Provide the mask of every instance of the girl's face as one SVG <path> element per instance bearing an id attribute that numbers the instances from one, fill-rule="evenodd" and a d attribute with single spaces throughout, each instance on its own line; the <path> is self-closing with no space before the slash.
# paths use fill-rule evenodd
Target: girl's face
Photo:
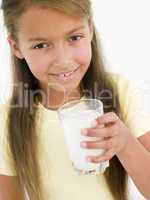
<path id="1" fill-rule="evenodd" d="M 43 89 L 47 89 L 48 86 L 56 90 L 71 91 L 78 88 L 80 83 L 88 68 L 90 64 L 91 60 L 91 52 L 92 28 L 92 24 L 86 20 L 79 17 L 72 17 L 64 14 L 60 12 L 48 9 L 44 9 L 39 7 L 32 7 L 23 14 L 19 20 L 18 43 L 17 45 L 10 36 L 8 40 L 14 54 L 20 59 L 24 58 L 34 76 L 39 80 L 40 84 Z"/>

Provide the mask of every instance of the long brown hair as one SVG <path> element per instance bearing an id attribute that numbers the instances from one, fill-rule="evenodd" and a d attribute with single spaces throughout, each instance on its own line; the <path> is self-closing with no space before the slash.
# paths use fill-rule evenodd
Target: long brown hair
<path id="1" fill-rule="evenodd" d="M 21 98 L 20 99 L 19 89 L 14 86 L 10 103 L 10 107 L 8 115 L 8 142 L 10 150 L 20 183 L 24 191 L 26 190 L 30 199 L 33 200 L 44 200 L 42 186 L 40 179 L 40 173 L 38 161 L 38 140 L 36 128 L 37 107 L 35 106 L 40 101 L 40 97 L 37 92 L 32 102 L 27 94 L 23 89 Z M 39 5 L 46 8 L 55 9 L 68 15 L 80 16 L 88 19 L 92 19 L 92 12 L 90 0 L 20 0 L 2 0 L 2 7 L 4 15 L 4 21 L 7 28 L 8 34 L 12 36 L 17 43 L 17 33 L 18 29 L 17 19 L 31 6 Z M 94 27 L 94 33 L 92 41 L 92 59 L 89 68 L 82 81 L 82 89 L 91 91 L 93 95 L 93 98 L 98 98 L 102 100 L 104 104 L 104 113 L 112 111 L 116 113 L 121 117 L 119 101 L 115 85 L 106 74 L 103 63 L 102 54 L 100 51 L 100 44 L 97 37 L 96 29 Z M 126 200 L 126 182 L 127 178 L 126 173 L 123 167 L 115 155 L 110 161 L 110 165 L 105 174 L 106 181 L 111 192 L 115 200 Z M 21 84 L 23 85 L 27 83 L 29 91 L 36 92 L 40 87 L 37 79 L 32 74 L 24 58 L 19 60 L 16 56 L 12 55 L 13 77 L 14 84 Z M 107 95 L 108 95 L 107 91 L 109 91 L 113 94 L 113 98 L 108 100 Z M 95 95 L 95 85 L 99 93 Z M 29 106 L 26 106 L 28 101 Z"/>

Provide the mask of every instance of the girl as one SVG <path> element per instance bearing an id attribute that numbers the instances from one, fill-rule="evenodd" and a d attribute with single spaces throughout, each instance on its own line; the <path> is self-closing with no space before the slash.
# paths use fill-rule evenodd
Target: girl
<path id="1" fill-rule="evenodd" d="M 15 200 L 25 199 L 27 197 L 32 200 L 67 200 L 71 199 L 76 200 L 104 199 L 111 200 L 127 200 L 127 173 L 131 176 L 139 190 L 148 198 L 150 198 L 149 187 L 150 173 L 148 172 L 150 164 L 150 135 L 148 131 L 150 130 L 150 123 L 139 112 L 136 120 L 134 117 L 136 101 L 128 98 L 128 87 L 124 80 L 107 74 L 104 69 L 101 55 L 99 51 L 96 33 L 92 17 L 91 8 L 91 4 L 89 0 L 69 0 L 65 1 L 61 0 L 2 0 L 2 7 L 4 15 L 4 19 L 8 32 L 8 40 L 11 48 L 13 69 L 14 84 L 12 95 L 7 105 L 2 108 L 1 126 L 0 177 L 0 197 L 4 200 L 8 199 Z M 104 174 L 93 176 L 79 176 L 73 171 L 63 139 L 63 133 L 58 120 L 57 109 L 64 103 L 74 99 L 79 99 L 83 97 L 98 98 L 103 101 L 105 114 L 95 120 L 95 125 L 87 130 L 83 130 L 82 134 L 90 136 L 105 137 L 103 141 L 89 142 L 83 141 L 81 144 L 82 148 L 97 149 L 102 148 L 106 149 L 106 153 L 102 156 L 86 158 L 88 162 L 100 163 L 101 161 L 110 160 L 110 165 Z M 125 104 L 125 97 L 127 98 L 129 102 Z"/>

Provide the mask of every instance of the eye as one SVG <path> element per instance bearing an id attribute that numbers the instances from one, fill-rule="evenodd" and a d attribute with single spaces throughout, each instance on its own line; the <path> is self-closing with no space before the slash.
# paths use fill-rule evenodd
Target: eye
<path id="1" fill-rule="evenodd" d="M 38 44 L 34 46 L 33 45 L 33 49 L 41 49 L 49 47 L 49 45 L 45 43 L 41 43 L 39 44 Z"/>
<path id="2" fill-rule="evenodd" d="M 73 35 L 75 36 L 71 36 L 69 39 L 69 41 L 73 42 L 81 40 L 83 37 L 82 35 Z"/>

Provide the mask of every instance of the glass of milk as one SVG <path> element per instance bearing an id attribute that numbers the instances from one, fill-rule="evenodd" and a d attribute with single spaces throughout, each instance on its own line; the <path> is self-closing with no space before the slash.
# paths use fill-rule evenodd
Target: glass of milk
<path id="1" fill-rule="evenodd" d="M 93 163 L 89 162 L 86 160 L 86 156 L 96 156 L 100 155 L 104 153 L 104 149 L 86 149 L 81 147 L 80 144 L 83 141 L 94 141 L 100 139 L 100 138 L 84 136 L 81 134 L 81 130 L 85 128 L 89 128 L 91 127 L 91 123 L 98 117 L 102 115 L 103 115 L 103 105 L 101 101 L 96 99 L 81 99 L 79 100 L 71 101 L 65 104 L 58 109 L 58 114 L 62 127 L 63 127 L 65 140 L 68 150 L 71 161 L 74 168 L 79 174 L 96 174 L 103 173 L 105 170 L 109 165 L 109 161 L 107 161 L 99 163 Z"/>

